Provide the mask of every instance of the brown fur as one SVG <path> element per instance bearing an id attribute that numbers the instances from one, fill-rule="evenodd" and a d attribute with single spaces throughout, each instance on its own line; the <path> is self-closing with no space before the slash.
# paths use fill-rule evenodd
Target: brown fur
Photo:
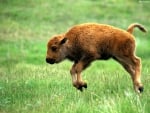
<path id="1" fill-rule="evenodd" d="M 106 60 L 110 58 L 112 58 L 120 63 L 124 68 L 131 76 L 135 90 L 139 92 L 143 92 L 143 86 L 140 79 L 141 71 L 141 63 L 140 58 L 136 57 L 135 54 L 135 39 L 133 35 L 132 34 L 134 27 L 138 27 L 141 31 L 145 32 L 146 31 L 143 26 L 142 26 L 138 24 L 131 24 L 127 30 L 127 31 L 119 29 L 115 27 L 107 25 L 101 24 L 90 23 L 86 23 L 86 24 L 77 25 L 73 27 L 67 32 L 63 34 L 55 36 L 48 42 L 47 47 L 47 54 L 46 61 L 51 64 L 55 63 L 59 63 L 61 61 L 67 58 L 74 62 L 74 63 L 70 72 L 72 76 L 72 81 L 74 86 L 78 89 L 82 91 L 82 87 L 87 87 L 87 84 L 82 80 L 81 73 L 85 68 L 89 66 L 92 61 L 97 60 Z"/>

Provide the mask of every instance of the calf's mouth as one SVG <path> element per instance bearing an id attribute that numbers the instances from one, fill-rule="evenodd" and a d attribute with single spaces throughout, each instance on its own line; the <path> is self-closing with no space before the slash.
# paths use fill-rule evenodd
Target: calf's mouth
<path id="1" fill-rule="evenodd" d="M 54 64 L 55 63 L 55 59 L 47 58 L 46 57 L 46 62 L 50 64 Z"/>

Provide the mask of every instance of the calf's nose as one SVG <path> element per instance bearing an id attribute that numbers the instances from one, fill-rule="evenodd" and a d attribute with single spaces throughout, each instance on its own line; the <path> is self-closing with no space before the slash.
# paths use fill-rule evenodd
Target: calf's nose
<path id="1" fill-rule="evenodd" d="M 55 62 L 55 59 L 47 58 L 46 57 L 46 62 L 52 64 L 56 63 Z"/>

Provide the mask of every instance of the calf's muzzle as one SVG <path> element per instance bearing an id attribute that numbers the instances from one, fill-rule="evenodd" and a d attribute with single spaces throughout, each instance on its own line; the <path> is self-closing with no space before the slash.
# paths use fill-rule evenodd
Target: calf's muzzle
<path id="1" fill-rule="evenodd" d="M 56 63 L 55 62 L 55 59 L 47 58 L 46 57 L 46 62 L 52 64 Z"/>

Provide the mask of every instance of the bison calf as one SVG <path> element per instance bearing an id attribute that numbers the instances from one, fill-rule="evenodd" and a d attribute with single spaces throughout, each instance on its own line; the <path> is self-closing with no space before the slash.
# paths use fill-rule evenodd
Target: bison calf
<path id="1" fill-rule="evenodd" d="M 128 27 L 127 31 L 119 29 L 115 27 L 107 25 L 92 23 L 87 23 L 85 24 L 77 25 L 73 27 L 65 33 L 60 35 L 57 35 L 51 38 L 47 45 L 47 51 L 46 62 L 51 64 L 58 63 L 63 60 L 66 59 L 70 59 L 68 60 L 74 61 L 74 63 L 70 71 L 70 72 L 72 76 L 72 80 L 73 86 L 82 91 L 82 87 L 87 88 L 87 83 L 82 80 L 81 73 L 85 68 L 89 66 L 92 61 L 97 60 L 106 60 L 110 58 L 112 58 L 121 64 L 124 68 L 131 76 L 135 90 L 138 92 L 142 92 L 143 90 L 143 85 L 142 85 L 140 77 L 141 73 L 141 59 L 136 56 L 135 55 L 135 39 L 133 35 L 132 34 L 134 28 L 136 27 L 140 29 L 141 31 L 146 32 L 145 28 L 142 25 L 138 24 L 132 24 Z"/>

